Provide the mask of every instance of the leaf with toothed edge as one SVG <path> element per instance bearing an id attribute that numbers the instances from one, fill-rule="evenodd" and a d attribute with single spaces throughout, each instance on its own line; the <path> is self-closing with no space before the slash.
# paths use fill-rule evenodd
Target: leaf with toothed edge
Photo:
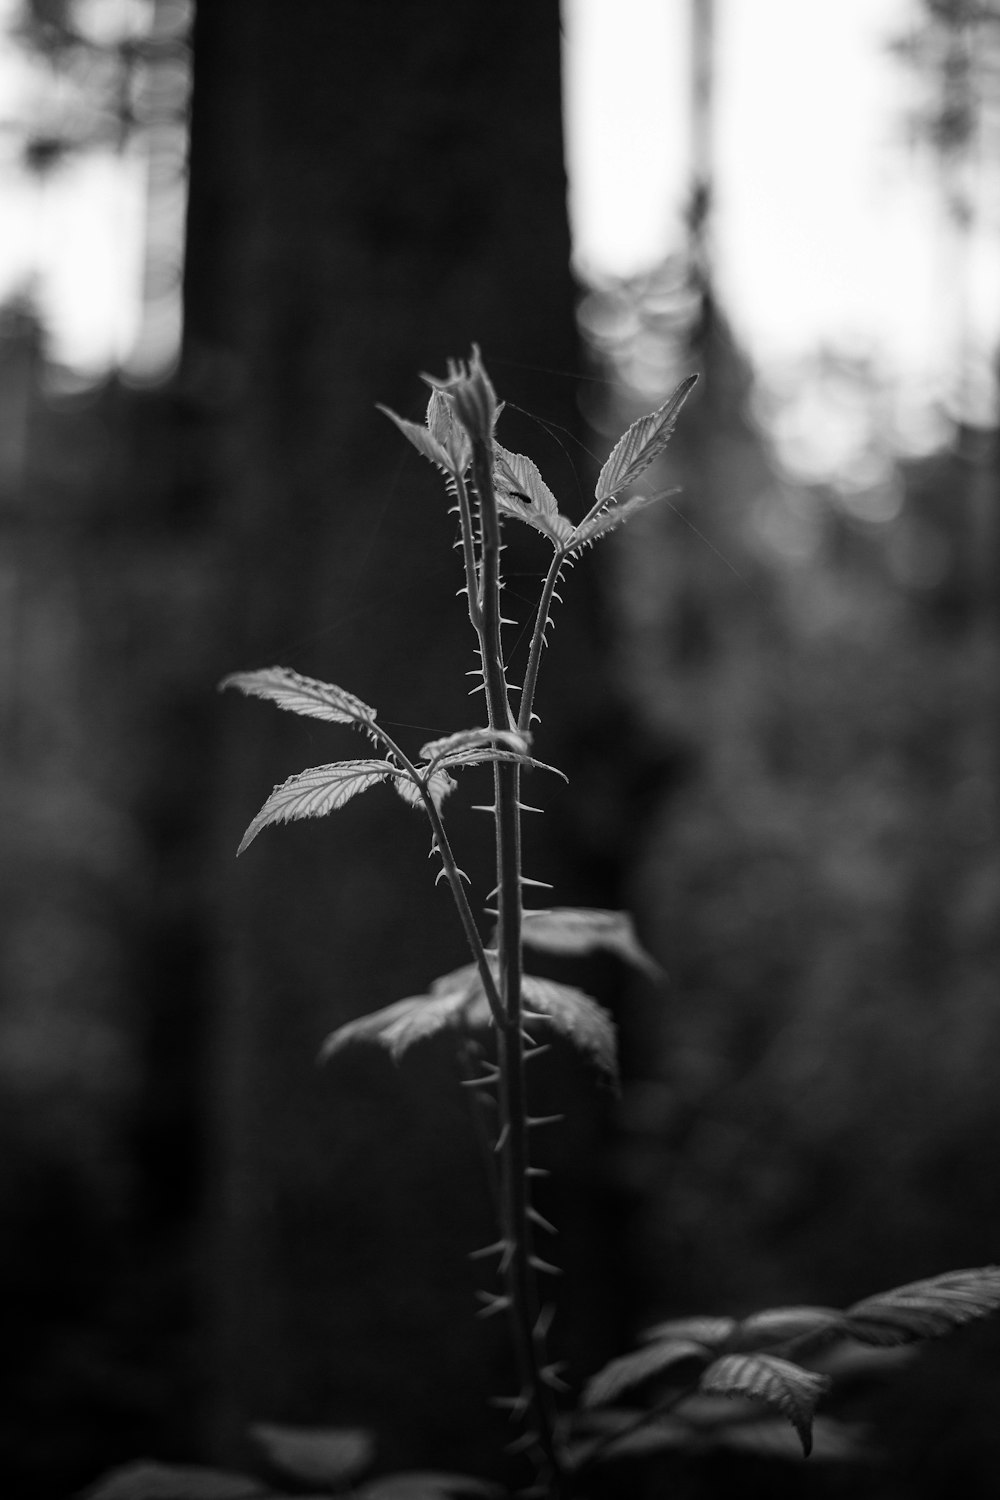
<path id="1" fill-rule="evenodd" d="M 403 418 L 384 405 L 376 403 L 377 409 L 389 418 L 418 451 L 423 456 L 445 473 L 451 473 L 452 462 L 448 451 L 426 427 Z"/>
<path id="2" fill-rule="evenodd" d="M 260 1482 L 245 1475 L 220 1471 L 202 1466 L 169 1465 L 148 1461 L 137 1461 L 113 1470 L 86 1492 L 86 1500 L 259 1500 L 266 1500 L 270 1493 Z"/>
<path id="3" fill-rule="evenodd" d="M 459 1027 L 484 1028 L 491 1022 L 489 1008 L 476 965 L 470 964 L 432 981 L 429 992 L 403 999 L 343 1025 L 326 1038 L 320 1052 L 320 1061 L 325 1061 L 357 1042 L 368 1042 L 384 1047 L 396 1062 L 415 1044 L 431 1037 L 446 1029 Z"/>
<path id="4" fill-rule="evenodd" d="M 779 1412 L 789 1420 L 799 1436 L 804 1454 L 808 1457 L 812 1444 L 811 1426 L 816 1404 L 830 1384 L 825 1377 L 770 1354 L 728 1354 L 714 1361 L 702 1374 L 698 1388 L 705 1393 L 757 1401 Z"/>
<path id="5" fill-rule="evenodd" d="M 286 668 L 272 667 L 260 670 L 230 674 L 219 683 L 219 690 L 234 687 L 246 694 L 274 702 L 278 707 L 297 714 L 333 722 L 354 723 L 365 729 L 377 718 L 376 710 L 349 692 L 332 684 L 305 676 Z"/>
<path id="6" fill-rule="evenodd" d="M 454 789 L 457 784 L 444 768 L 439 767 L 431 772 L 430 776 L 422 778 L 435 807 L 439 811 L 444 800 Z M 419 789 L 409 776 L 399 773 L 395 778 L 395 788 L 405 803 L 415 808 L 423 808 L 424 804 Z"/>
<path id="7" fill-rule="evenodd" d="M 263 806 L 246 830 L 237 852 L 241 855 L 265 826 L 311 817 L 321 817 L 340 808 L 355 795 L 399 772 L 385 760 L 354 760 L 313 767 L 294 775 L 275 787 Z"/>
<path id="8" fill-rule="evenodd" d="M 551 519 L 559 515 L 558 506 L 554 496 L 543 480 L 535 463 L 525 456 L 511 452 L 494 441 L 494 478 L 498 491 L 530 501 L 541 515 Z"/>
<path id="9" fill-rule="evenodd" d="M 530 1027 L 537 1019 L 546 1022 L 559 1034 L 565 1037 L 590 1059 L 600 1072 L 614 1082 L 617 1078 L 617 1040 L 614 1024 L 609 1014 L 589 995 L 575 987 L 526 974 L 522 978 L 522 1000 L 526 1025 Z"/>
<path id="10" fill-rule="evenodd" d="M 426 412 L 426 426 L 433 440 L 443 448 L 454 466 L 456 472 L 464 474 L 471 464 L 471 445 L 467 434 L 456 418 L 450 401 L 438 389 L 432 389 Z"/>
<path id="11" fill-rule="evenodd" d="M 942 1336 L 965 1324 L 1000 1311 L 1000 1266 L 987 1266 L 954 1272 L 909 1284 L 863 1300 L 848 1308 L 843 1317 L 843 1332 L 855 1341 L 880 1347 L 890 1347 Z"/>
<path id="12" fill-rule="evenodd" d="M 694 374 L 681 381 L 665 402 L 654 412 L 636 420 L 616 444 L 599 475 L 594 497 L 599 501 L 610 500 L 642 475 L 666 447 L 674 430 L 679 413 L 698 377 Z"/>
<path id="13" fill-rule="evenodd" d="M 696 1384 L 699 1375 L 713 1359 L 713 1352 L 695 1341 L 682 1339 L 667 1339 L 613 1360 L 591 1378 L 584 1391 L 583 1406 L 590 1407 L 614 1403 L 622 1394 L 657 1378 L 669 1380 L 679 1385 Z"/>
<path id="14" fill-rule="evenodd" d="M 638 511 L 646 508 L 656 502 L 678 492 L 676 488 L 653 495 L 636 494 L 624 502 L 612 504 L 576 527 L 573 538 L 573 550 L 584 547 L 619 527 Z"/>
<path id="15" fill-rule="evenodd" d="M 612 952 L 653 979 L 662 977 L 660 966 L 639 944 L 631 917 L 626 912 L 600 909 L 562 907 L 543 910 L 525 910 L 522 915 L 522 937 L 525 944 L 534 948 L 560 954 L 575 955 L 601 950 Z"/>
<path id="16" fill-rule="evenodd" d="M 529 746 L 527 739 L 516 731 L 481 727 L 455 732 L 424 744 L 420 751 L 421 758 L 427 761 L 434 761 L 468 749 L 475 750 L 495 744 L 503 746 L 517 755 L 527 755 Z"/>

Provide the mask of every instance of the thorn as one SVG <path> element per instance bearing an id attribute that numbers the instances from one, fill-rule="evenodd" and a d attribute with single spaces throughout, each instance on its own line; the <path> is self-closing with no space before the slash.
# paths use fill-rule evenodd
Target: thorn
<path id="1" fill-rule="evenodd" d="M 551 1044 L 547 1043 L 539 1043 L 534 1045 L 528 1050 L 523 1053 L 523 1058 L 525 1062 L 534 1058 L 545 1054 L 551 1050 Z M 528 1039 L 533 1041 L 533 1037 Z"/>
<path id="2" fill-rule="evenodd" d="M 504 1238 L 493 1243 L 468 1253 L 468 1258 L 474 1260 L 486 1258 L 493 1254 L 499 1255 L 506 1250 L 508 1242 Z M 484 1292 L 477 1292 L 476 1295 L 484 1299 L 490 1299 L 492 1295 Z"/>
<path id="3" fill-rule="evenodd" d="M 515 625 L 519 622 L 512 618 L 504 617 L 501 615 L 498 622 L 502 625 Z"/>
<path id="4" fill-rule="evenodd" d="M 550 1170 L 536 1166 L 527 1166 L 525 1169 L 525 1175 L 530 1178 L 538 1178 L 543 1179 L 547 1178 L 551 1175 Z"/>
<path id="5" fill-rule="evenodd" d="M 537 1436 L 532 1430 L 521 1435 L 504 1446 L 506 1451 L 513 1454 L 529 1451 L 539 1446 Z M 538 1496 L 544 1496 L 549 1493 L 548 1489 L 542 1488 L 535 1491 Z M 530 1495 L 531 1491 L 521 1491 L 522 1496 Z"/>
<path id="6" fill-rule="evenodd" d="M 539 1313 L 533 1329 L 533 1335 L 536 1339 L 543 1340 L 547 1337 L 554 1319 L 556 1310 L 554 1303 L 546 1303 Z"/>
<path id="7" fill-rule="evenodd" d="M 496 810 L 495 804 L 488 805 L 471 805 L 471 810 L 475 810 L 491 814 L 495 814 Z"/>
<path id="8" fill-rule="evenodd" d="M 473 1077 L 460 1080 L 460 1086 L 464 1088 L 480 1091 L 495 1086 L 498 1077 L 497 1073 L 486 1077 Z M 485 1096 L 491 1104 L 494 1102 L 489 1096 Z"/>
<path id="9" fill-rule="evenodd" d="M 516 805 L 518 809 L 524 812 L 541 813 L 545 810 L 518 801 Z"/>
<path id="10" fill-rule="evenodd" d="M 561 1378 L 560 1371 L 565 1368 L 565 1362 L 560 1361 L 543 1367 L 539 1372 L 541 1380 L 553 1389 L 564 1392 L 569 1389 L 568 1384 Z"/>
<path id="11" fill-rule="evenodd" d="M 504 1123 L 500 1131 L 496 1142 L 494 1146 L 494 1152 L 499 1154 L 505 1148 L 510 1131 L 509 1123 Z"/>
<path id="12" fill-rule="evenodd" d="M 527 1393 L 523 1392 L 515 1397 L 489 1397 L 489 1404 L 495 1408 L 510 1411 L 512 1418 L 523 1416 L 528 1410 L 530 1405 L 530 1399 Z"/>
<path id="13" fill-rule="evenodd" d="M 542 1215 L 533 1207 L 529 1205 L 527 1209 L 528 1217 L 537 1225 L 549 1233 L 555 1236 L 559 1233 L 558 1228 L 554 1225 Z"/>
<path id="14" fill-rule="evenodd" d="M 550 1124 L 560 1123 L 565 1120 L 565 1115 L 560 1113 L 544 1116 L 527 1116 L 525 1122 L 528 1128 L 533 1128 Z"/>
<path id="15" fill-rule="evenodd" d="M 484 1319 L 508 1310 L 511 1305 L 510 1298 L 504 1295 L 496 1295 L 483 1291 L 477 1290 L 476 1295 L 484 1304 L 475 1314 L 476 1318 Z"/>
<path id="16" fill-rule="evenodd" d="M 435 887 L 440 883 L 442 879 L 448 879 L 448 872 L 443 866 L 436 876 L 434 881 Z"/>
<path id="17" fill-rule="evenodd" d="M 523 876 L 519 876 L 520 884 L 536 888 L 552 890 L 555 887 L 550 883 Z"/>
<path id="18" fill-rule="evenodd" d="M 562 1271 L 557 1267 L 543 1260 L 539 1256 L 531 1255 L 529 1258 L 529 1265 L 538 1272 L 558 1276 L 562 1275 Z"/>

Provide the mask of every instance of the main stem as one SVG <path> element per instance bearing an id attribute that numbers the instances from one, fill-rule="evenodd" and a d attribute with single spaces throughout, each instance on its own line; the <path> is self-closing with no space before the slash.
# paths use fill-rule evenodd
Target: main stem
<path id="1" fill-rule="evenodd" d="M 498 915 L 498 959 L 503 1017 L 498 1033 L 500 1132 L 497 1143 L 500 1165 L 504 1284 L 521 1384 L 520 1398 L 536 1441 L 551 1500 L 564 1495 L 564 1480 L 556 1442 L 556 1415 L 550 1387 L 546 1381 L 545 1326 L 540 1314 L 529 1198 L 529 1120 L 525 1084 L 525 1039 L 522 1010 L 521 853 L 520 767 L 515 763 L 496 763 L 494 769 Z M 479 583 L 480 641 L 490 728 L 508 730 L 512 725 L 500 632 L 500 529 L 492 478 L 492 453 L 486 440 L 473 437 L 473 477 L 480 508 L 481 564 Z"/>

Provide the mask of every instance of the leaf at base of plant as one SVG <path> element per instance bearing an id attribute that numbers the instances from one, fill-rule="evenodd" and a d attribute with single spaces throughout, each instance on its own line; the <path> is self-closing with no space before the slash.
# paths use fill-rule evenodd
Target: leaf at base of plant
<path id="1" fill-rule="evenodd" d="M 301 1428 L 270 1424 L 256 1424 L 251 1429 L 251 1434 L 275 1469 L 282 1474 L 307 1484 L 326 1485 L 343 1488 L 367 1469 L 374 1459 L 374 1448 L 371 1436 L 364 1428 Z"/>

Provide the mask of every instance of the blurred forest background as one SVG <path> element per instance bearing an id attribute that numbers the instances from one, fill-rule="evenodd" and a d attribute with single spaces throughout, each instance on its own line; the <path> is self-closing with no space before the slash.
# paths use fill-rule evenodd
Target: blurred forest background
<path id="1" fill-rule="evenodd" d="M 94 151 L 141 163 L 147 184 L 144 309 L 138 355 L 95 380 L 65 367 L 29 284 L 0 313 L 0 797 L 0 1271 L 7 1335 L 0 1414 L 0 1481 L 5 1495 L 56 1499 L 129 1458 L 245 1461 L 249 1421 L 358 1422 L 378 1429 L 383 1462 L 487 1470 L 502 1427 L 486 1403 L 504 1381 L 502 1339 L 470 1317 L 478 1273 L 465 1250 L 491 1238 L 475 1150 L 447 1052 L 433 1045 L 397 1071 L 379 1056 L 316 1069 L 322 1038 L 340 1022 L 422 988 L 465 956 L 444 892 L 425 879 L 426 832 L 375 792 L 327 822 L 266 835 L 237 866 L 234 846 L 273 783 L 305 765 L 354 753 L 338 733 L 214 695 L 225 672 L 280 663 L 342 683 L 416 744 L 476 719 L 464 691 L 468 651 L 443 493 L 374 409 L 376 399 L 419 418 L 419 379 L 478 341 L 502 399 L 504 443 L 532 455 L 573 514 L 614 437 L 693 368 L 703 375 L 655 482 L 683 487 L 574 572 L 543 676 L 541 754 L 569 770 L 527 863 L 567 903 L 630 907 L 670 982 L 655 990 L 592 964 L 578 977 L 617 1011 L 626 1077 L 617 1103 L 560 1054 L 539 1087 L 571 1105 L 553 1154 L 552 1216 L 564 1227 L 560 1336 L 579 1379 L 656 1317 L 792 1302 L 841 1303 L 919 1276 L 1000 1259 L 1000 963 L 1000 429 L 995 411 L 943 404 L 923 452 L 894 448 L 885 383 L 865 361 L 822 349 L 805 373 L 819 423 L 862 410 L 870 445 L 851 472 L 806 483 L 780 458 L 774 397 L 735 337 L 713 273 L 713 32 L 726 8 L 692 0 L 690 170 L 684 228 L 644 274 L 585 287 L 571 275 L 560 92 L 560 14 L 553 0 L 449 8 L 447 26 L 389 0 L 142 0 L 23 0 L 3 41 L 31 64 L 30 107 L 3 111 L 2 150 L 46 188 Z M 988 1327 L 929 1350 L 890 1385 L 859 1392 L 885 1452 L 861 1471 L 741 1459 L 741 1494 L 988 1495 L 1000 1460 L 1000 1337 Z M 938 167 L 959 351 L 977 337 L 957 282 L 975 217 L 968 165 L 997 147 L 1000 8 L 958 0 L 924 0 L 896 60 L 921 80 L 923 110 L 909 125 Z M 705 1462 L 669 1470 L 683 1495 L 732 1492 L 733 1471 Z M 529 612 L 544 562 L 529 542 L 511 549 L 517 609 Z M 485 897 L 489 858 L 467 862 Z M 479 832 L 456 810 L 456 843 Z"/>

